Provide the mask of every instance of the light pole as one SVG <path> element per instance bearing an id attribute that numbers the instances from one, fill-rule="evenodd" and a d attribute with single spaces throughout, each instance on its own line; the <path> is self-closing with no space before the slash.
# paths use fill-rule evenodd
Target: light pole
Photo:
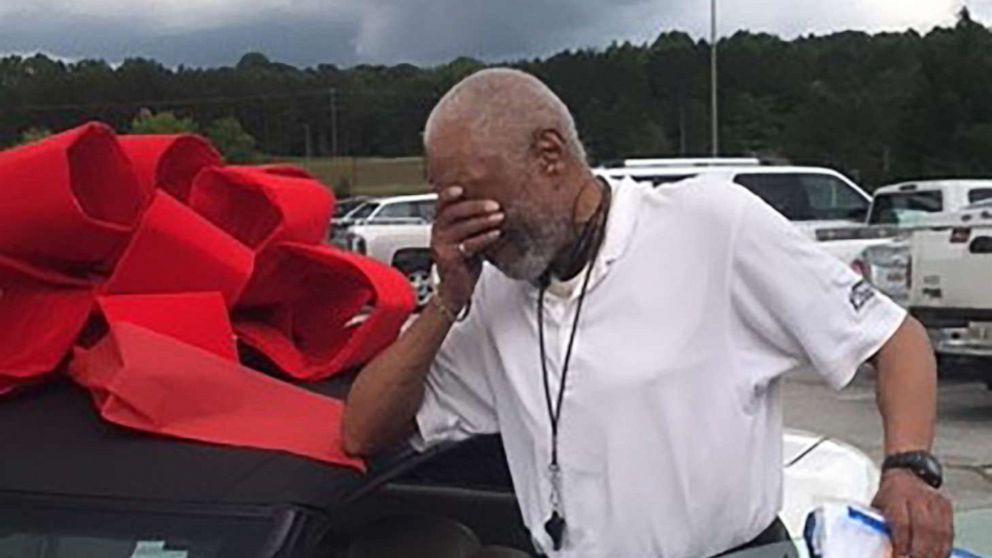
<path id="1" fill-rule="evenodd" d="M 717 0 L 711 0 L 711 139 L 712 157 L 719 157 L 719 125 L 718 102 L 718 79 L 717 42 Z"/>
<path id="2" fill-rule="evenodd" d="M 302 127 L 304 131 L 305 138 L 305 160 L 309 161 L 312 155 L 311 138 L 311 134 L 310 127 L 308 123 L 303 123 Z"/>
<path id="3" fill-rule="evenodd" d="M 331 150 L 332 158 L 338 158 L 338 117 L 337 94 L 337 88 L 330 88 L 330 106 L 331 128 L 331 139 L 332 145 Z"/>

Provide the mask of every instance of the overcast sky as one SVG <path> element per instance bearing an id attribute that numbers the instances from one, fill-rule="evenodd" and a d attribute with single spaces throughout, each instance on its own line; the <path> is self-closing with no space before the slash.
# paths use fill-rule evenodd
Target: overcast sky
<path id="1" fill-rule="evenodd" d="M 664 30 L 683 30 L 699 37 L 709 32 L 709 0 L 0 0 L 0 53 L 45 53 L 70 59 L 102 58 L 115 63 L 129 56 L 151 57 L 169 65 L 217 66 L 234 64 L 246 50 L 262 51 L 275 60 L 303 66 L 327 62 L 345 66 L 357 63 L 440 63 L 463 55 L 494 61 L 544 55 L 568 48 L 605 46 L 614 40 L 648 41 Z M 810 33 L 822 34 L 844 29 L 901 30 L 911 27 L 924 31 L 951 23 L 963 0 L 720 0 L 721 35 L 741 29 L 770 32 L 786 37 Z M 977 20 L 992 22 L 992 0 L 971 0 L 967 2 Z"/>

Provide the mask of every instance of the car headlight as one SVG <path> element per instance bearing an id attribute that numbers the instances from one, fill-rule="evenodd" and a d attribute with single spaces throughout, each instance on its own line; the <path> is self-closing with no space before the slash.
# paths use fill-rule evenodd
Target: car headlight
<path id="1" fill-rule="evenodd" d="M 868 247 L 863 252 L 863 260 L 870 266 L 903 267 L 907 266 L 909 262 L 911 246 L 908 243 L 899 241 L 883 245 Z"/>
<path id="2" fill-rule="evenodd" d="M 346 238 L 346 246 L 348 250 L 361 254 L 366 254 L 367 248 L 365 239 L 361 236 L 356 234 L 349 234 Z"/>

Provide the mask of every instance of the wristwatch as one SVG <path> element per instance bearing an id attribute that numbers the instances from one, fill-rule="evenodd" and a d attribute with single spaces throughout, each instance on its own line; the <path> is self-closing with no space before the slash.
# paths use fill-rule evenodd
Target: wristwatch
<path id="1" fill-rule="evenodd" d="M 886 457 L 882 466 L 883 472 L 893 469 L 907 469 L 933 488 L 940 488 L 943 482 L 943 476 L 942 467 L 938 460 L 930 453 L 926 451 L 915 451 L 895 454 Z"/>

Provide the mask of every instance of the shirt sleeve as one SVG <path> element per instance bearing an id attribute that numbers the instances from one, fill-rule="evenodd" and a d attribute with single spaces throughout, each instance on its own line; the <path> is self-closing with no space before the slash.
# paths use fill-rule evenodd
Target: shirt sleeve
<path id="1" fill-rule="evenodd" d="M 499 430 L 493 394 L 489 380 L 487 366 L 487 355 L 491 352 L 482 314 L 484 310 L 476 295 L 468 319 L 454 325 L 443 343 L 427 376 L 423 401 L 416 417 L 417 431 L 411 439 L 412 446 L 420 451 L 440 442 L 460 441 L 475 435 L 495 433 Z"/>
<path id="2" fill-rule="evenodd" d="M 836 389 L 841 389 L 851 381 L 860 366 L 880 350 L 905 320 L 906 312 L 889 298 L 877 291 L 858 274 L 806 236 L 780 214 L 755 196 L 748 194 L 741 206 L 735 231 L 730 278 L 734 312 L 741 325 L 745 361 L 752 363 L 747 368 L 761 380 L 769 380 L 792 369 L 811 368 Z"/>

